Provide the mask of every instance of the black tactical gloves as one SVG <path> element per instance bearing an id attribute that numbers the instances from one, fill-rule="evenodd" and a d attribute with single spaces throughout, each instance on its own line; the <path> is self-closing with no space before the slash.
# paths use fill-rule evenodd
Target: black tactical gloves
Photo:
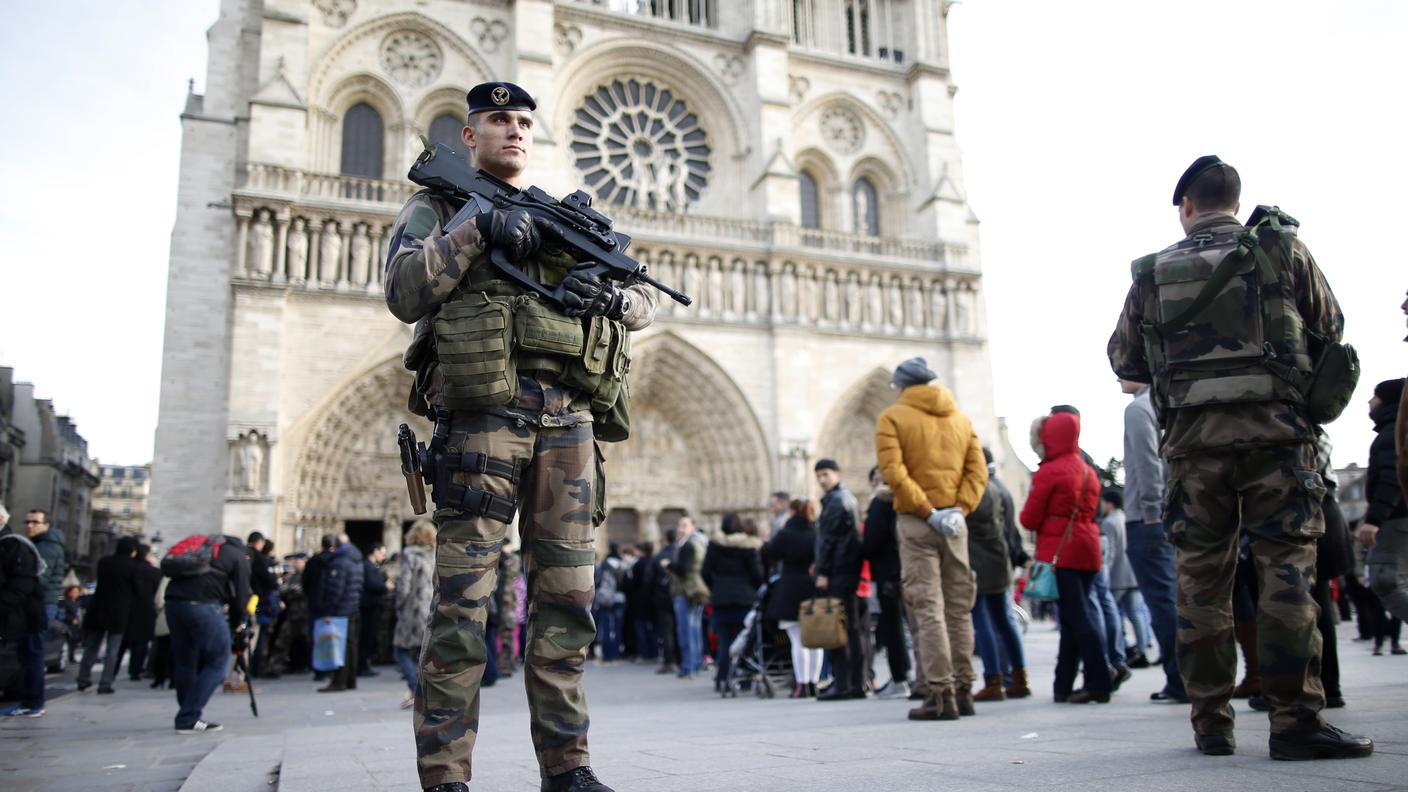
<path id="1" fill-rule="evenodd" d="M 518 262 L 537 252 L 540 245 L 540 237 L 538 228 L 531 214 L 523 209 L 496 209 L 475 216 L 475 223 L 486 249 L 492 246 L 501 248 L 509 260 Z"/>
<path id="2" fill-rule="evenodd" d="M 605 281 L 593 274 L 574 271 L 565 278 L 562 284 L 564 291 L 564 312 L 570 316 L 593 315 L 600 315 L 612 320 L 621 321 L 630 309 L 630 301 L 628 295 L 613 282 Z"/>

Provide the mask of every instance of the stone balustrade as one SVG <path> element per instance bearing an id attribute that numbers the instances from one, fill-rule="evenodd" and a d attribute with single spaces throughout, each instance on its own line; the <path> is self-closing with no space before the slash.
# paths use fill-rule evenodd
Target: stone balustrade
<path id="1" fill-rule="evenodd" d="M 661 315 L 674 320 L 770 325 L 796 325 L 839 332 L 949 339 L 977 339 L 984 336 L 979 271 L 968 262 L 966 246 L 935 241 L 877 237 L 782 224 L 611 207 L 617 227 L 634 237 L 630 253 L 646 264 L 655 277 L 691 295 L 696 302 L 687 309 L 662 296 Z M 233 271 L 236 282 L 379 296 L 387 241 L 395 216 L 415 187 L 407 183 L 307 173 L 271 165 L 250 165 L 233 201 L 238 240 Z"/>

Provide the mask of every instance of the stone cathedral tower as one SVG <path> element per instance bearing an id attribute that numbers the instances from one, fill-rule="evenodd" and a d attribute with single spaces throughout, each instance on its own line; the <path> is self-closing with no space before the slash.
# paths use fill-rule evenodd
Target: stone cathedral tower
<path id="1" fill-rule="evenodd" d="M 344 530 L 396 546 L 410 510 L 396 463 L 395 437 L 410 377 L 399 361 L 410 334 L 384 307 L 380 278 L 389 226 L 412 187 L 403 177 L 418 150 L 417 135 L 457 140 L 468 87 L 492 78 L 515 81 L 539 102 L 531 181 L 560 196 L 585 184 L 657 276 L 696 296 L 689 310 L 666 303 L 659 320 L 636 339 L 630 379 L 635 436 L 606 448 L 612 538 L 650 537 L 686 510 L 710 524 L 726 511 L 757 512 L 772 489 L 809 492 L 812 460 L 837 457 L 856 486 L 873 463 L 873 420 L 890 401 L 887 372 L 903 358 L 925 354 L 1001 459 L 1014 464 L 993 407 L 976 221 L 965 201 L 942 0 L 225 0 L 211 30 L 206 92 L 189 96 L 185 109 L 178 217 L 172 238 L 161 396 L 149 526 L 169 537 L 214 530 L 266 532 L 284 549 L 310 546 L 325 531 Z"/>

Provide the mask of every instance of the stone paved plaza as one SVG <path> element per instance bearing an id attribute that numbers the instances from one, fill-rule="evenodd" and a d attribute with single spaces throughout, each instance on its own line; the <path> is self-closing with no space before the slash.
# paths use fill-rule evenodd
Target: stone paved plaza
<path id="1" fill-rule="evenodd" d="M 1054 705 L 1046 692 L 1026 701 L 983 705 L 977 717 L 956 723 L 908 723 L 905 702 L 873 700 L 832 704 L 788 700 L 718 699 L 705 679 L 688 682 L 656 676 L 645 665 L 592 666 L 588 671 L 594 765 L 617 792 L 748 792 L 835 789 L 996 791 L 1041 789 L 1182 790 L 1408 790 L 1408 657 L 1371 657 L 1364 643 L 1340 640 L 1348 708 L 1332 712 L 1335 724 L 1376 738 L 1376 754 L 1371 759 L 1291 764 L 1268 760 L 1266 718 L 1257 712 L 1243 711 L 1237 757 L 1205 758 L 1194 751 L 1184 708 L 1148 703 L 1160 680 L 1155 670 L 1140 671 L 1107 706 Z M 11 792 L 58 789 L 312 792 L 316 790 L 417 790 L 409 714 L 396 710 L 403 688 L 389 666 L 353 693 L 318 695 L 307 676 L 261 683 L 261 718 L 252 719 L 245 696 L 217 694 L 206 714 L 227 728 L 212 735 L 178 736 L 171 731 L 175 695 L 119 680 L 117 696 L 66 694 L 52 702 L 46 718 L 0 722 L 0 790 Z M 485 691 L 473 789 L 500 791 L 538 789 L 520 675 Z M 1038 690 L 1048 691 L 1056 643 L 1051 624 L 1034 624 L 1027 639 Z"/>

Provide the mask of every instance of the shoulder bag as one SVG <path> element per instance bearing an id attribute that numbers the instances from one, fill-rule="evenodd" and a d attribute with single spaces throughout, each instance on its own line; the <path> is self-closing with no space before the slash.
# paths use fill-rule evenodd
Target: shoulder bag
<path id="1" fill-rule="evenodd" d="M 1039 561 L 1034 564 L 1028 578 L 1028 582 L 1023 592 L 1023 597 L 1038 601 L 1056 601 L 1060 598 L 1056 580 L 1055 567 L 1064 548 L 1072 533 L 1074 522 L 1078 515 L 1091 472 L 1083 462 L 1084 475 L 1080 491 L 1072 510 L 1062 539 L 1050 563 Z"/>

